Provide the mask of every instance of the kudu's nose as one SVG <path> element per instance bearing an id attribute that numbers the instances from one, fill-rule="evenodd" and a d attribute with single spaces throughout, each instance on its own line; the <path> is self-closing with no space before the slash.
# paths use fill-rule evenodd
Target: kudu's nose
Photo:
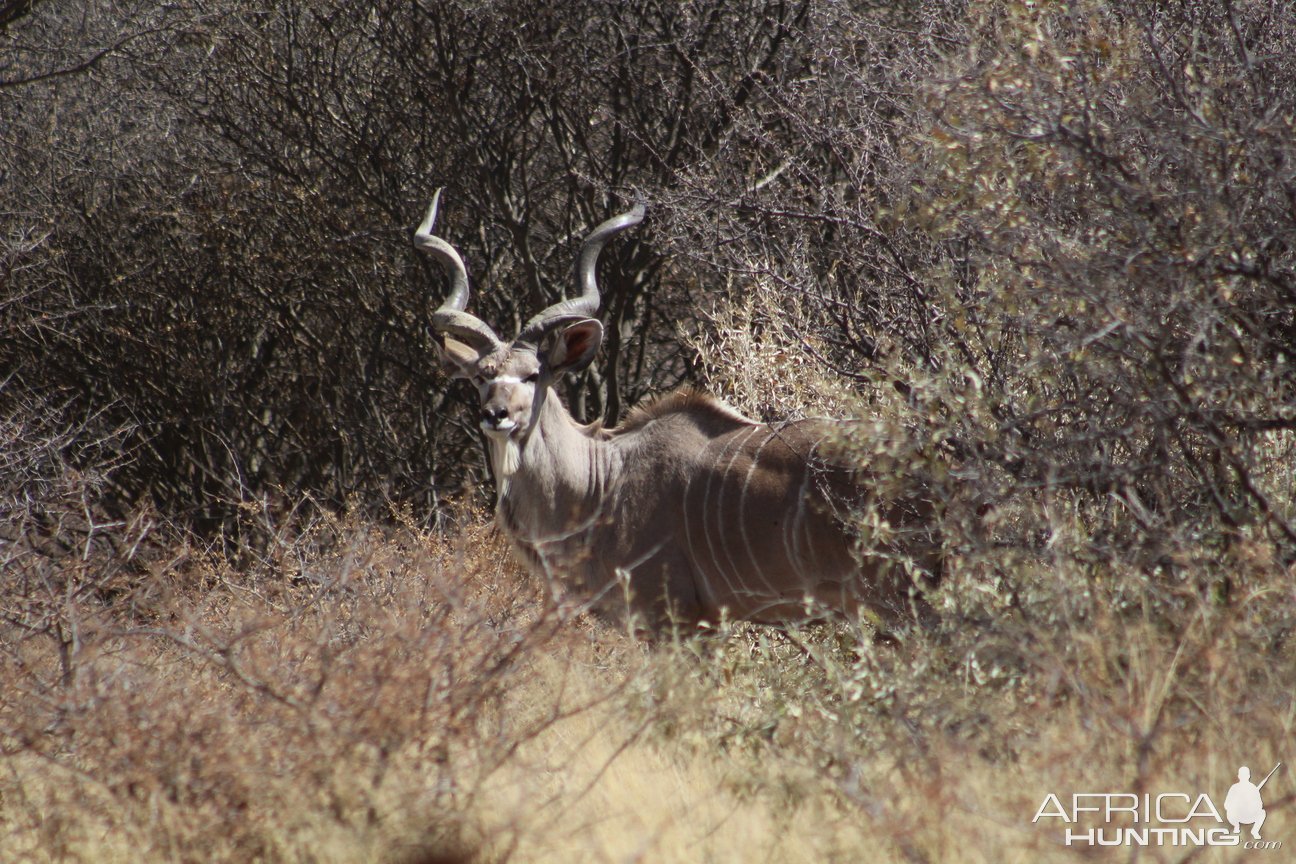
<path id="1" fill-rule="evenodd" d="M 482 410 L 482 418 L 483 422 L 493 427 L 497 427 L 507 418 L 507 408 L 502 406 L 485 406 Z"/>

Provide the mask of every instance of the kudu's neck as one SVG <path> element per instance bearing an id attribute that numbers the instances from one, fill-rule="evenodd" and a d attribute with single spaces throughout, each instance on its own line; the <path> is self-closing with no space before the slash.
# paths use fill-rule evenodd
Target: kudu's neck
<path id="1" fill-rule="evenodd" d="M 615 455 L 606 443 L 589 435 L 587 429 L 572 418 L 553 389 L 547 388 L 540 396 L 536 410 L 537 417 L 526 437 L 520 441 L 491 439 L 490 453 L 497 484 L 499 502 L 509 497 L 517 504 L 531 502 L 538 508 L 579 509 L 582 501 L 594 500 L 617 470 Z"/>

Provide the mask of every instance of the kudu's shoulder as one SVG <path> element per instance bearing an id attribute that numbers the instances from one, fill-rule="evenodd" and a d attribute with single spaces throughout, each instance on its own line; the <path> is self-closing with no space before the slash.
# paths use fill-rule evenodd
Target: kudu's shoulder
<path id="1" fill-rule="evenodd" d="M 694 447 L 693 454 L 704 461 L 713 457 L 712 451 L 722 451 L 731 456 L 749 451 L 748 456 L 759 454 L 764 460 L 797 462 L 812 458 L 823 460 L 832 447 L 824 444 L 841 438 L 844 422 L 823 418 L 810 418 L 763 423 L 745 416 L 735 409 L 709 394 L 685 387 L 640 405 L 632 410 L 624 423 L 614 429 L 598 430 L 597 434 L 606 440 L 637 441 L 668 439 L 676 449 Z"/>
<path id="2" fill-rule="evenodd" d="M 745 431 L 736 430 L 713 439 L 707 446 L 703 459 L 714 459 L 729 464 L 746 463 L 749 459 L 769 469 L 798 472 L 807 464 L 813 464 L 821 468 L 843 468 L 837 444 L 842 440 L 844 429 L 843 422 L 821 418 L 803 418 L 758 425 Z"/>
<path id="3" fill-rule="evenodd" d="M 602 430 L 602 435 L 609 439 L 639 432 L 651 426 L 665 427 L 680 430 L 689 428 L 711 438 L 761 425 L 758 421 L 752 420 L 709 394 L 688 387 L 684 387 L 662 396 L 644 402 L 632 409 L 623 423 L 614 429 Z"/>

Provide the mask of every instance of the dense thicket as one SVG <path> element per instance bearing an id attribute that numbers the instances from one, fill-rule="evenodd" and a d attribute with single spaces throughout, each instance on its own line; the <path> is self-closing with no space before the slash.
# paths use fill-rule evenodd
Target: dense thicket
<path id="1" fill-rule="evenodd" d="M 44 4 L 6 29 L 5 104 L 6 285 L 4 370 L 10 392 L 34 393 L 50 408 L 122 428 L 133 459 L 116 476 L 126 500 L 148 495 L 171 511 L 217 524 L 245 497 L 398 499 L 435 513 L 439 493 L 477 475 L 471 432 L 429 358 L 427 311 L 441 290 L 440 274 L 410 250 L 408 230 L 436 186 L 448 186 L 444 232 L 462 248 L 479 288 L 475 309 L 505 331 L 565 290 L 578 237 L 637 188 L 652 196 L 677 171 L 712 150 L 753 98 L 756 81 L 785 81 L 807 62 L 806 3 L 726 12 L 666 4 L 571 3 L 547 12 L 532 4 L 379 4 L 361 17 L 343 3 L 307 2 L 262 6 L 232 3 L 164 5 L 127 14 L 113 4 Z M 689 363 L 670 350 L 673 320 L 688 316 L 677 289 L 661 280 L 661 249 L 642 243 L 621 247 L 607 277 L 608 363 L 572 391 L 581 414 L 617 416 L 644 393 L 681 380 Z"/>
<path id="2" fill-rule="evenodd" d="M 384 0 L 359 6 L 335 0 L 0 0 L 0 850 L 36 861 L 559 860 L 1073 860 L 1056 827 L 1029 822 L 1044 796 L 1069 789 L 1224 792 L 1238 771 L 1291 759 L 1296 641 L 1296 7 L 1288 0 L 983 0 L 753 0 L 739 4 L 646 0 Z M 454 505 L 488 488 L 468 393 L 434 367 L 427 323 L 445 276 L 410 247 L 411 228 L 443 185 L 441 232 L 465 253 L 477 312 L 504 333 L 567 290 L 577 243 L 588 228 L 641 192 L 650 217 L 604 252 L 606 352 L 565 394 L 578 415 L 615 421 L 642 396 L 688 380 L 765 419 L 806 412 L 855 417 L 840 441 L 884 501 L 916 493 L 934 503 L 946 560 L 931 628 L 901 630 L 896 651 L 858 623 L 687 634 L 652 651 L 544 601 L 481 519 Z M 877 507 L 854 514 L 865 554 L 904 554 Z M 1267 837 L 1291 837 L 1286 768 L 1265 788 Z"/>
<path id="3" fill-rule="evenodd" d="M 363 14 L 332 0 L 89 5 L 50 2 L 5 6 L 0 74 L 0 180 L 4 192 L 0 378 L 13 430 L 86 429 L 120 451 L 99 504 L 124 512 L 146 500 L 187 523 L 218 529 L 248 500 L 402 501 L 435 515 L 444 493 L 483 479 L 469 413 L 430 361 L 426 315 L 442 289 L 441 274 L 409 248 L 408 233 L 434 187 L 447 186 L 443 232 L 463 250 L 476 286 L 475 310 L 505 331 L 565 290 L 580 234 L 638 190 L 651 202 L 650 224 L 606 258 L 607 357 L 568 393 L 579 415 L 615 420 L 642 395 L 697 376 L 701 358 L 679 348 L 723 296 L 766 290 L 785 311 L 755 324 L 794 335 L 802 353 L 894 423 L 866 452 L 932 479 L 952 465 L 977 507 L 1063 490 L 1128 515 L 1093 534 L 1094 550 L 1167 565 L 1178 540 L 1218 549 L 1244 537 L 1296 547 L 1289 493 L 1266 479 L 1290 461 L 1296 294 L 1296 13 L 1280 2 L 992 4 L 768 2 L 741 5 L 656 2 L 375 3 Z"/>

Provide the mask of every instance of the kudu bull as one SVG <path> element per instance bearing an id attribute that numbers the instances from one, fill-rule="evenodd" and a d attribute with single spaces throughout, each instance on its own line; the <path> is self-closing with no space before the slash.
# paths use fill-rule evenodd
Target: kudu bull
<path id="1" fill-rule="evenodd" d="M 449 296 L 431 318 L 441 356 L 451 374 L 474 382 L 480 398 L 480 417 L 497 485 L 497 522 L 527 566 L 547 583 L 554 599 L 573 590 L 599 612 L 616 617 L 628 607 L 641 624 L 656 630 L 671 619 L 682 627 L 729 618 L 781 624 L 831 614 L 850 616 L 871 612 L 890 621 L 923 605 L 912 577 L 884 555 L 858 559 L 841 515 L 866 502 L 867 490 L 820 452 L 835 430 L 832 420 L 802 420 L 763 425 L 708 396 L 685 389 L 633 410 L 621 427 L 577 424 L 556 395 L 555 383 L 591 363 L 603 339 L 595 264 L 608 239 L 643 220 L 643 203 L 597 226 L 584 241 L 576 266 L 580 296 L 553 304 L 529 320 L 511 343 L 501 340 L 487 324 L 466 311 L 469 292 L 465 265 L 453 246 L 432 233 L 440 189 L 415 235 L 415 246 L 439 259 L 452 280 Z M 887 518 L 925 519 L 911 504 L 902 513 L 893 504 Z"/>

